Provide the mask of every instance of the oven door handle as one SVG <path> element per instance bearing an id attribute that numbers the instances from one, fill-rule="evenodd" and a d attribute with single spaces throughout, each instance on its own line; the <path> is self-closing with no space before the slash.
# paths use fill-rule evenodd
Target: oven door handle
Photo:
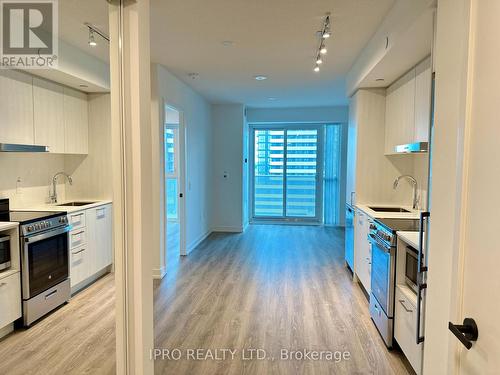
<path id="1" fill-rule="evenodd" d="M 391 249 L 391 246 L 383 242 L 374 235 L 371 232 L 369 235 L 369 239 L 372 243 L 377 245 L 385 251 L 383 252 L 390 253 Z"/>
<path id="2" fill-rule="evenodd" d="M 30 237 L 25 237 L 24 241 L 27 243 L 32 243 L 36 242 L 55 236 L 68 232 L 72 229 L 70 225 L 64 227 L 52 230 L 47 231 L 37 235 Z"/>

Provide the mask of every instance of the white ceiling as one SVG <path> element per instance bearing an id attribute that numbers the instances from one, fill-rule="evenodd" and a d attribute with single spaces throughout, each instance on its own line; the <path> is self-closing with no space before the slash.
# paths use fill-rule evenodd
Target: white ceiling
<path id="1" fill-rule="evenodd" d="M 95 34 L 95 38 L 98 44 L 95 48 L 88 45 L 89 32 L 87 27 L 83 23 L 88 22 L 92 24 L 109 35 L 109 27 L 108 4 L 105 0 L 59 0 L 59 37 L 65 41 L 85 52 L 104 61 L 109 61 L 109 44 L 105 41 Z"/>
<path id="2" fill-rule="evenodd" d="M 345 92 L 345 75 L 392 5 L 395 0 L 185 0 L 151 0 L 151 47 L 152 61 L 163 64 L 173 73 L 214 103 L 242 103 L 252 107 L 281 107 L 343 105 L 348 104 Z M 315 32 L 320 29 L 326 11 L 332 12 L 333 36 L 327 42 L 328 52 L 320 73 L 314 73 L 313 70 L 318 40 Z M 259 74 L 269 76 L 268 80 L 257 82 L 253 77 Z M 194 80 L 187 75 L 192 72 L 199 73 L 199 77 Z M 233 46 L 225 46 L 221 43 L 227 40 L 234 41 Z"/>

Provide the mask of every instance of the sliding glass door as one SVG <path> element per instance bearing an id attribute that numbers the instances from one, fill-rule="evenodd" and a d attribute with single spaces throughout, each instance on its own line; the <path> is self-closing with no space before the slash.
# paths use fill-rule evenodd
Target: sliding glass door
<path id="1" fill-rule="evenodd" d="M 252 204 L 254 221 L 260 219 L 290 221 L 309 221 L 320 222 L 322 218 L 322 177 L 323 157 L 322 142 L 324 130 L 322 126 L 305 126 L 291 125 L 286 127 L 266 126 L 253 126 L 253 155 Z"/>

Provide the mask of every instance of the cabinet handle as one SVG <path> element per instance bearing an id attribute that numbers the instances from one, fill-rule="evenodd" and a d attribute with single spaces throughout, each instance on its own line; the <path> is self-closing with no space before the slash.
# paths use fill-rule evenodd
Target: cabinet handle
<path id="1" fill-rule="evenodd" d="M 85 251 L 85 249 L 81 249 L 81 250 L 74 252 L 71 253 L 74 255 L 79 254 L 80 253 L 84 251 Z"/>
<path id="2" fill-rule="evenodd" d="M 2 283 L 0 283 L 0 287 L 2 287 L 8 284 L 4 282 Z"/>
<path id="3" fill-rule="evenodd" d="M 76 233 L 71 234 L 73 235 L 71 236 L 76 236 L 84 233 L 84 231 L 80 231 Z"/>
<path id="4" fill-rule="evenodd" d="M 404 302 L 406 301 L 404 300 L 399 300 L 399 303 L 402 305 L 406 312 L 411 313 L 409 312 L 413 312 L 413 310 L 407 308 Z"/>

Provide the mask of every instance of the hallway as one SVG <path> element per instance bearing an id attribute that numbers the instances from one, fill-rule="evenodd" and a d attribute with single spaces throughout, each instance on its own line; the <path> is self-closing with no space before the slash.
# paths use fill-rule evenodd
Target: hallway
<path id="1" fill-rule="evenodd" d="M 156 359 L 155 374 L 179 373 L 200 374 L 313 374 L 368 374 L 407 374 L 406 369 L 399 354 L 388 352 L 369 317 L 367 301 L 360 288 L 353 283 L 344 266 L 343 253 L 343 231 L 339 229 L 313 226 L 297 226 L 251 225 L 244 234 L 214 233 L 190 256 L 172 264 L 162 282 L 155 284 L 155 348 L 172 350 L 177 349 L 181 356 L 180 360 Z M 333 360 L 280 360 L 281 349 L 349 352 L 351 358 L 337 362 Z M 233 357 L 226 353 L 226 360 L 186 360 L 188 349 L 204 348 L 203 357 L 219 349 L 237 350 Z M 265 360 L 242 360 L 243 349 L 264 349 L 267 356 Z"/>

